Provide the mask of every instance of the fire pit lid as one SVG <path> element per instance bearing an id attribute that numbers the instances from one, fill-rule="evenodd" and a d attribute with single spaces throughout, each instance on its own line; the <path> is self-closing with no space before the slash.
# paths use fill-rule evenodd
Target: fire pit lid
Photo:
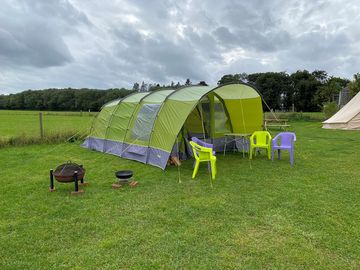
<path id="1" fill-rule="evenodd" d="M 133 171 L 129 170 L 120 170 L 122 171 L 117 171 L 115 174 L 115 176 L 119 179 L 128 179 L 132 177 L 133 175 Z"/>

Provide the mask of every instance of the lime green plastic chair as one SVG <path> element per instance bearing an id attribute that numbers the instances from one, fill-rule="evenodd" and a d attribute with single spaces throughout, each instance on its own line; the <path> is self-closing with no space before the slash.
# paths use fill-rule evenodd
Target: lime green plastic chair
<path id="1" fill-rule="evenodd" d="M 256 154 L 256 149 L 261 148 L 268 150 L 267 151 L 268 160 L 269 159 L 271 159 L 271 136 L 269 132 L 265 131 L 256 131 L 251 135 L 250 140 L 250 153 L 249 158 L 252 159 L 252 156 L 255 149 L 255 156 Z"/>
<path id="2" fill-rule="evenodd" d="M 216 174 L 216 156 L 213 155 L 213 149 L 211 148 L 201 146 L 192 141 L 190 141 L 195 159 L 195 163 L 194 170 L 192 176 L 193 180 L 194 179 L 198 171 L 200 163 L 203 162 L 208 162 L 210 165 L 211 176 L 214 181 Z"/>

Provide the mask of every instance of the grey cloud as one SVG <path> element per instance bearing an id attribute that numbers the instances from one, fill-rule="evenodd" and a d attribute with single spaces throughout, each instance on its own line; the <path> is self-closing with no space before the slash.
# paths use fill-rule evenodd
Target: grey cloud
<path id="1" fill-rule="evenodd" d="M 248 29 L 252 31 L 261 32 L 265 32 L 273 29 L 278 26 L 278 21 L 272 13 L 273 9 L 272 3 L 269 1 L 252 1 L 246 2 L 240 1 L 238 2 L 231 2 L 225 6 L 221 16 L 222 21 L 226 23 L 226 25 L 234 29 Z"/>
<path id="2" fill-rule="evenodd" d="M 274 71 L 282 71 L 282 70 L 278 68 L 270 67 L 270 64 L 262 64 L 256 59 L 241 59 L 232 63 L 225 68 L 224 67 L 224 71 L 220 71 L 218 74 L 219 79 L 222 75 L 232 73 L 234 73 L 233 70 L 238 70 L 238 74 L 240 72 L 250 73 L 261 72 L 266 72 L 270 70 L 270 68 Z"/>
<path id="3" fill-rule="evenodd" d="M 91 24 L 84 13 L 78 11 L 67 1 L 52 1 L 18 1 L 16 6 L 12 1 L 5 1 L 4 5 L 6 12 L 0 12 L 0 58 L 3 64 L 10 66 L 22 65 L 43 68 L 54 66 L 60 66 L 73 61 L 73 57 L 64 39 L 65 36 L 73 32 L 77 23 Z"/>
<path id="4" fill-rule="evenodd" d="M 304 61 L 312 62 L 315 61 L 327 61 L 348 55 L 351 50 L 350 48 L 351 44 L 349 39 L 346 34 L 342 33 L 334 34 L 325 34 L 321 32 L 310 32 L 312 33 L 307 33 L 300 36 L 295 40 L 295 44 L 292 48 L 287 57 L 291 57 L 291 54 L 295 57 Z"/>
<path id="5" fill-rule="evenodd" d="M 213 33 L 220 43 L 229 48 L 234 47 L 239 47 L 244 48 L 250 50 L 254 50 L 266 52 L 269 52 L 281 49 L 285 47 L 289 47 L 292 41 L 292 39 L 289 33 L 285 31 L 278 29 L 271 32 L 265 33 L 255 31 L 250 28 L 238 29 L 233 32 L 223 26 L 216 29 Z"/>
<path id="6" fill-rule="evenodd" d="M 115 31 L 118 39 L 116 45 L 117 56 L 128 63 L 131 67 L 131 69 L 144 72 L 145 76 L 152 80 L 161 82 L 167 79 L 186 76 L 191 76 L 195 79 L 203 78 L 204 74 L 204 70 L 202 69 L 203 63 L 192 43 L 185 39 L 175 42 L 161 34 L 157 34 L 149 37 L 144 36 L 128 25 L 122 29 L 116 29 Z"/>
<path id="7" fill-rule="evenodd" d="M 337 1 L 272 1 L 262 0 L 242 1 L 188 0 L 180 2 L 175 0 L 155 1 L 138 0 L 132 1 L 119 0 L 115 1 L 47 0 L 32 1 L 24 0 L 3 0 L 0 12 L 0 86 L 14 91 L 25 88 L 64 87 L 131 87 L 134 82 L 144 80 L 149 82 L 168 83 L 172 80 L 184 81 L 188 77 L 193 81 L 204 80 L 210 83 L 216 83 L 220 76 L 226 73 L 257 72 L 264 71 L 293 71 L 299 69 L 326 69 L 331 75 L 351 77 L 358 70 L 360 55 L 359 22 L 360 4 L 355 0 L 350 0 L 345 3 Z"/>
<path id="8" fill-rule="evenodd" d="M 218 41 L 226 46 L 227 45 L 236 45 L 238 41 L 238 37 L 232 33 L 231 33 L 229 29 L 223 26 L 216 28 L 213 32 L 214 36 L 218 39 Z"/>
<path id="9" fill-rule="evenodd" d="M 91 25 L 91 23 L 86 14 L 82 12 L 77 9 L 67 0 L 40 0 L 34 1 L 22 0 L 21 2 L 26 6 L 28 10 L 37 15 L 49 19 L 56 19 L 61 22 L 65 21 L 69 25 L 73 26 L 80 23 Z"/>
<path id="10" fill-rule="evenodd" d="M 184 43 L 177 44 L 163 38 L 158 39 L 160 40 L 150 40 L 149 45 L 149 51 L 147 51 L 147 57 L 151 60 L 155 61 L 161 65 L 163 71 L 167 72 L 169 77 L 174 76 L 176 77 L 189 76 L 191 75 L 194 79 L 198 79 L 204 76 L 202 68 L 202 60 L 198 56 L 195 51 L 190 44 Z"/>
<path id="11" fill-rule="evenodd" d="M 188 42 L 192 44 L 192 46 L 196 49 L 194 49 L 198 55 L 203 53 L 204 57 L 204 58 L 208 58 L 208 59 L 220 61 L 222 59 L 219 55 L 220 48 L 214 36 L 210 33 L 202 33 L 200 34 L 194 31 L 195 30 L 191 27 L 186 27 L 184 33 L 185 36 Z"/>
<path id="12" fill-rule="evenodd" d="M 17 31 L 7 32 L 6 30 L 0 29 L 0 58 L 9 65 L 25 65 L 39 67 L 45 67 L 62 65 L 68 62 L 72 61 L 72 57 L 67 47 L 64 43 L 61 37 L 57 36 L 49 29 L 43 27 L 42 32 L 38 32 L 34 29 L 30 29 L 33 27 L 36 28 L 34 24 L 33 26 L 27 26 L 26 31 Z"/>

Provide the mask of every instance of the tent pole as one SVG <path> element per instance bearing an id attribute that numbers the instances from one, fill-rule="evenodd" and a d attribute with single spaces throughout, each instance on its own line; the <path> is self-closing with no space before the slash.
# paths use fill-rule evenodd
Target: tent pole
<path id="1" fill-rule="evenodd" d="M 200 109 L 199 107 L 199 109 L 201 120 L 202 126 L 203 136 L 204 141 L 205 139 L 205 129 L 203 116 L 202 111 L 202 105 Z M 201 105 L 201 101 L 199 104 Z"/>
<path id="2" fill-rule="evenodd" d="M 178 182 L 179 184 L 183 183 L 181 181 L 180 166 L 177 166 L 178 170 Z M 179 160 L 180 160 L 179 151 L 179 145 L 178 136 L 177 139 L 176 143 L 177 147 L 177 155 Z M 179 137 L 180 132 L 178 135 Z"/>

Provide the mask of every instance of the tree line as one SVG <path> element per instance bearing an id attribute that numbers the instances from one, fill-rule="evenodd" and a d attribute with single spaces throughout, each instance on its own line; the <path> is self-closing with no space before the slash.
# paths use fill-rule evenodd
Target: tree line
<path id="1" fill-rule="evenodd" d="M 345 87 L 349 88 L 351 95 L 355 95 L 360 89 L 360 74 L 355 74 L 352 81 L 345 78 L 330 76 L 326 71 L 318 70 L 311 72 L 304 70 L 300 70 L 291 74 L 284 72 L 278 72 L 226 74 L 219 79 L 218 85 L 237 82 L 244 82 L 255 86 L 269 107 L 274 110 L 291 111 L 319 111 L 323 109 L 324 104 L 335 101 L 338 96 L 340 91 Z M 166 85 L 141 83 L 141 84 L 135 83 L 132 90 L 115 88 L 106 90 L 82 88 L 83 89 L 75 89 L 71 88 L 61 89 L 29 90 L 20 93 L 5 95 L 0 95 L 0 109 L 37 110 L 72 111 L 88 110 L 97 111 L 107 102 L 116 99 L 121 98 L 133 92 L 151 91 L 155 91 L 163 89 L 176 89 L 183 86 L 196 85 L 207 85 L 205 81 L 194 84 L 188 79 L 182 84 L 179 82 Z"/>
<path id="2" fill-rule="evenodd" d="M 176 83 L 172 81 L 171 82 L 170 84 L 166 85 L 165 84 L 161 85 L 158 83 L 150 83 L 148 84 L 143 81 L 140 85 L 138 82 L 135 82 L 132 88 L 133 91 L 141 92 L 154 91 L 168 89 L 177 89 L 184 86 L 189 86 L 194 85 L 188 77 L 183 85 L 179 82 Z M 207 86 L 206 82 L 205 81 L 201 81 L 197 84 L 195 85 Z"/>
<path id="3" fill-rule="evenodd" d="M 325 71 L 317 70 L 310 72 L 306 70 L 300 70 L 290 74 L 283 72 L 272 72 L 248 74 L 244 73 L 224 75 L 218 82 L 219 85 L 234 82 L 244 82 L 255 86 L 271 109 L 277 110 L 288 111 L 292 110 L 309 112 L 322 110 L 324 104 L 331 102 L 335 102 L 340 92 L 343 88 L 348 87 L 352 96 L 359 92 L 360 88 L 360 75 L 355 73 L 353 81 L 343 78 L 331 76 Z"/>
<path id="4" fill-rule="evenodd" d="M 133 91 L 122 88 L 120 89 L 117 88 L 104 90 L 83 88 L 81 89 L 66 88 L 66 89 L 29 90 L 14 94 L 4 95 L 0 95 L 0 109 L 23 110 L 41 110 L 64 111 L 81 111 L 79 110 L 88 111 L 88 110 L 97 111 L 106 103 L 112 100 L 123 97 L 133 92 Z"/>

